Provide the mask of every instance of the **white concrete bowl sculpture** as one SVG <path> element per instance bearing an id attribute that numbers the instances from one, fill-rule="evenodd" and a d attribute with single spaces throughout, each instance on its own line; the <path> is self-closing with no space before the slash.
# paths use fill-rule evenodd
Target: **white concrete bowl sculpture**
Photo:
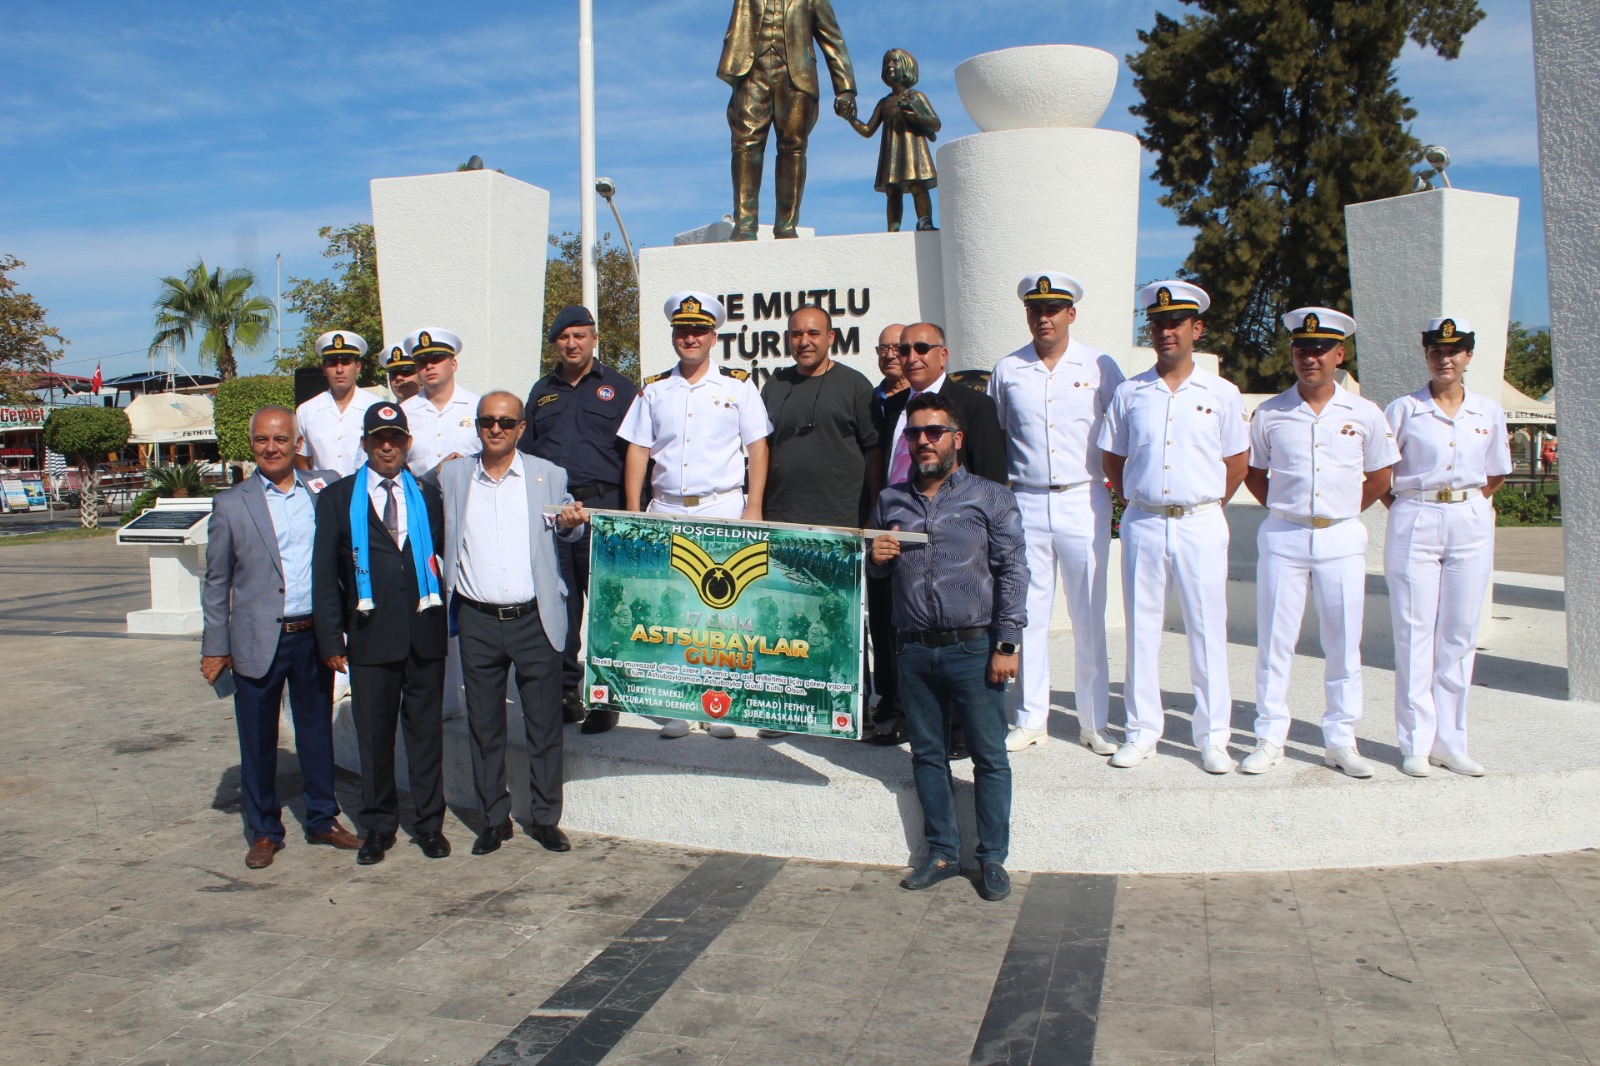
<path id="1" fill-rule="evenodd" d="M 977 126 L 984 132 L 1037 128 L 1095 126 L 1108 105 L 1116 85 L 1119 63 L 1114 55 L 1099 49 L 1074 45 L 1036 45 L 1004 49 L 975 56 L 956 66 L 955 80 L 962 103 Z"/>

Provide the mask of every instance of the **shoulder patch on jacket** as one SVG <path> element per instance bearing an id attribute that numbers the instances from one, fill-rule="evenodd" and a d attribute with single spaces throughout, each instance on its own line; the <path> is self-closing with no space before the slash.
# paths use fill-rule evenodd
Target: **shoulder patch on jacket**
<path id="1" fill-rule="evenodd" d="M 653 384 L 665 380 L 671 376 L 671 369 L 645 378 L 643 384 Z"/>
<path id="2" fill-rule="evenodd" d="M 722 374 L 729 376 L 741 381 L 749 379 L 750 375 L 748 371 L 741 369 L 731 368 L 724 366 L 720 366 L 719 369 Z"/>

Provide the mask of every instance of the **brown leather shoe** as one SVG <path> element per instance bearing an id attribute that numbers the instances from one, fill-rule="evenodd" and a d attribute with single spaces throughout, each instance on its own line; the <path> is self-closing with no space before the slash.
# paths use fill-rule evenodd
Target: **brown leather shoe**
<path id="1" fill-rule="evenodd" d="M 262 869 L 271 865 L 277 852 L 284 848 L 284 843 L 265 837 L 260 837 L 253 842 L 247 854 L 246 861 L 247 867 L 251 869 Z"/>
<path id="2" fill-rule="evenodd" d="M 329 846 L 343 850 L 355 850 L 359 848 L 362 840 L 335 820 L 330 825 L 328 829 L 321 833 L 313 835 L 307 834 L 305 838 L 308 844 Z"/>

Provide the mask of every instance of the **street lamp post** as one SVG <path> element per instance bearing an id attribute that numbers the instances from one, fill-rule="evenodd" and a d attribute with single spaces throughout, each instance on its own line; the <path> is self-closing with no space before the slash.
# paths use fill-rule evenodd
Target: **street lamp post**
<path id="1" fill-rule="evenodd" d="M 579 0 L 579 98 L 581 257 L 582 301 L 599 323 L 598 288 L 598 257 L 594 184 L 596 175 L 595 153 L 593 22 L 592 0 Z"/>

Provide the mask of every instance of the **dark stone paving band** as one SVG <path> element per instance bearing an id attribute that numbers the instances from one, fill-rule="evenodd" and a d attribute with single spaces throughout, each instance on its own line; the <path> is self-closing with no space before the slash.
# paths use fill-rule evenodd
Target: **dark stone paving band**
<path id="1" fill-rule="evenodd" d="M 682 880 L 648 912 L 542 1004 L 480 1060 L 480 1066 L 506 1066 L 538 1062 L 568 1066 L 599 1063 L 786 863 L 782 858 L 718 854 L 712 856 Z"/>
<path id="2" fill-rule="evenodd" d="M 972 1066 L 1066 1064 L 1089 1066 L 1093 1059 L 1098 1011 L 1114 911 L 1117 877 L 1110 875 L 1033 874 L 970 1058 Z"/>

